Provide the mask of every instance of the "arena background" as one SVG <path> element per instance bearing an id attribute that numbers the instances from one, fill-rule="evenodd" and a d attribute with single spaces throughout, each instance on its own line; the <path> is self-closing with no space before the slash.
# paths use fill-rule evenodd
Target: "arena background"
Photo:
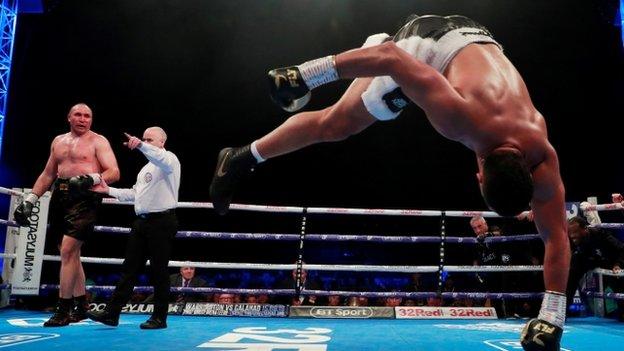
<path id="1" fill-rule="evenodd" d="M 623 145 L 621 123 L 624 90 L 622 37 L 616 1 L 555 0 L 547 1 L 502 0 L 449 1 L 429 0 L 407 1 L 311 0 L 65 1 L 46 1 L 43 14 L 21 14 L 18 20 L 1 166 L 0 186 L 31 187 L 46 162 L 52 137 L 67 131 L 66 114 L 70 105 L 86 101 L 94 110 L 93 130 L 106 136 L 113 146 L 123 177 L 115 186 L 130 187 L 145 158 L 122 147 L 123 132 L 140 135 L 146 126 L 161 125 L 169 134 L 168 148 L 177 154 L 182 164 L 181 201 L 209 201 L 208 188 L 219 148 L 246 144 L 278 126 L 288 115 L 269 100 L 266 71 L 360 46 L 369 34 L 396 31 L 409 14 L 463 14 L 489 27 L 525 79 L 534 102 L 546 118 L 551 142 L 558 151 L 568 201 L 579 201 L 596 194 L 602 202 L 609 201 L 611 192 L 623 192 L 624 164 L 619 160 Z M 418 108 L 411 106 L 395 121 L 377 124 L 344 142 L 317 145 L 263 164 L 238 191 L 234 202 L 283 205 L 435 209 L 485 209 L 475 179 L 476 166 L 474 153 L 436 133 Z M 254 243 L 204 241 L 195 245 L 176 244 L 174 259 L 244 262 L 294 262 L 296 243 Z M 209 210 L 180 210 L 181 229 L 297 233 L 301 222 L 298 216 L 236 213 L 221 218 Z M 306 254 L 315 262 L 431 264 L 436 261 L 437 250 L 424 248 L 415 256 L 413 246 L 392 244 L 373 257 L 364 246 L 310 245 Z M 436 234 L 438 219 L 356 218 L 317 218 L 310 218 L 308 232 L 400 234 Z M 99 236 L 84 248 L 83 255 L 122 257 L 125 239 Z M 309 109 L 321 108 L 336 101 L 349 83 L 344 80 L 315 90 Z M 128 207 L 105 210 L 101 224 L 127 226 L 133 214 Z M 448 232 L 469 234 L 468 220 L 453 222 Z M 7 213 L 7 198 L 2 196 L 0 212 Z"/>

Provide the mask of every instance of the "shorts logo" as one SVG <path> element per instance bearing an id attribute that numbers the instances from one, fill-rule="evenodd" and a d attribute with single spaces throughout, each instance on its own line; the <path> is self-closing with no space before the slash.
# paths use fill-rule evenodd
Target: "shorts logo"
<path id="1" fill-rule="evenodd" d="M 397 88 L 383 95 L 382 98 L 391 112 L 395 113 L 399 112 L 409 104 L 409 101 L 400 88 L 401 87 L 397 87 Z"/>
<path id="2" fill-rule="evenodd" d="M 407 106 L 408 103 L 404 99 L 398 98 L 394 99 L 393 98 L 392 102 L 395 106 L 396 108 L 401 109 L 402 109 Z"/>
<path id="3" fill-rule="evenodd" d="M 478 35 L 486 36 L 491 37 L 491 35 L 488 31 L 482 30 L 478 31 L 475 32 L 473 31 L 460 32 L 463 36 Z"/>
<path id="4" fill-rule="evenodd" d="M 152 181 L 152 174 L 149 172 L 147 172 L 144 177 L 145 184 L 146 183 L 148 183 Z"/>

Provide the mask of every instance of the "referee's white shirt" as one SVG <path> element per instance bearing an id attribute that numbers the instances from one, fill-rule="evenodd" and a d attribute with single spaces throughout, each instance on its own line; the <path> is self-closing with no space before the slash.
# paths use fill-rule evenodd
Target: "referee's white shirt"
<path id="1" fill-rule="evenodd" d="M 163 211 L 176 208 L 177 206 L 181 172 L 181 166 L 179 161 L 175 154 L 162 148 L 143 142 L 138 149 L 145 155 L 149 162 L 141 170 L 138 174 L 136 183 L 131 189 L 122 189 L 109 187 L 108 194 L 116 198 L 121 201 L 134 201 L 134 207 L 136 215 Z"/>

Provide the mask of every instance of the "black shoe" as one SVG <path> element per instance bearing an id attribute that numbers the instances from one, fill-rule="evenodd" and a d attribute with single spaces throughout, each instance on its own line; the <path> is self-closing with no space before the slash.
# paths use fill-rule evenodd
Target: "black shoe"
<path id="1" fill-rule="evenodd" d="M 46 327 L 58 327 L 65 326 L 69 325 L 70 321 L 70 316 L 69 312 L 65 311 L 62 310 L 57 307 L 53 315 L 48 321 L 44 322 L 43 326 Z"/>
<path id="2" fill-rule="evenodd" d="M 216 169 L 209 190 L 212 203 L 214 208 L 221 216 L 228 212 L 233 193 L 241 178 L 250 173 L 257 162 L 251 151 L 250 145 L 238 148 L 224 148 L 219 152 Z"/>
<path id="3" fill-rule="evenodd" d="M 86 310 L 82 308 L 75 308 L 70 312 L 69 317 L 69 323 L 76 323 L 81 321 L 87 319 L 86 312 Z"/>
<path id="4" fill-rule="evenodd" d="M 298 110 L 305 106 L 309 101 L 311 97 L 311 92 L 301 75 L 299 68 L 295 66 L 280 68 L 274 69 L 268 72 L 268 78 L 270 86 L 270 94 L 273 101 L 283 109 L 289 112 L 293 112 Z"/>
<path id="5" fill-rule="evenodd" d="M 152 317 L 145 322 L 141 324 L 140 323 L 140 328 L 143 329 L 160 329 L 167 328 L 167 326 L 166 321 L 159 318 L 153 317 Z"/>
<path id="6" fill-rule="evenodd" d="M 535 319 L 535 318 L 528 321 L 523 330 L 521 336 L 521 345 L 525 351 L 560 351 L 560 342 L 563 332 L 562 328 L 559 327 L 543 320 Z"/>
<path id="7" fill-rule="evenodd" d="M 87 311 L 85 316 L 94 321 L 96 321 L 109 326 L 118 326 L 119 322 L 119 313 L 112 312 L 106 309 L 100 311 Z"/>

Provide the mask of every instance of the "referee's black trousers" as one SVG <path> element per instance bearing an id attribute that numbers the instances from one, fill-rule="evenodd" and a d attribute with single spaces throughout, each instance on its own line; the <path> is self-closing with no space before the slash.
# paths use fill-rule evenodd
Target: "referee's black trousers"
<path id="1" fill-rule="evenodd" d="M 154 310 L 152 316 L 166 321 L 168 309 L 168 302 L 170 286 L 168 264 L 171 252 L 172 240 L 177 232 L 178 224 L 174 211 L 170 211 L 140 215 L 133 223 L 127 245 L 125 258 L 122 270 L 122 276 L 112 296 L 110 304 L 113 310 L 118 310 L 127 303 L 131 296 L 139 275 L 144 270 L 147 260 L 150 259 L 151 280 L 154 287 Z"/>

